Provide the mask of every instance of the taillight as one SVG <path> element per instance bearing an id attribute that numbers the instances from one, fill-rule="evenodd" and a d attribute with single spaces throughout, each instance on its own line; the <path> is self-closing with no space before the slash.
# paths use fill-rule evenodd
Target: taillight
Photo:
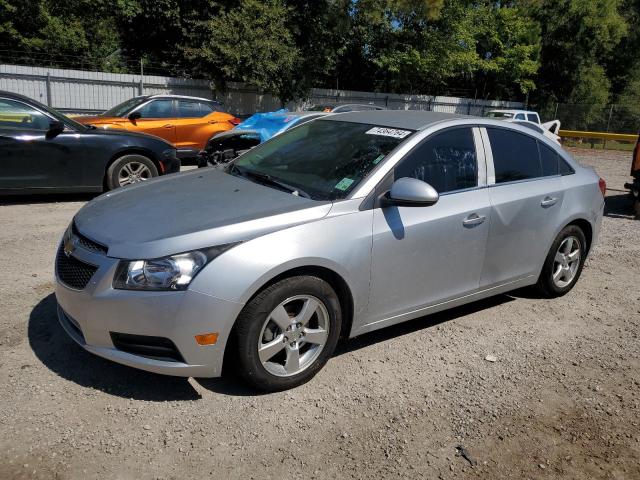
<path id="1" fill-rule="evenodd" d="M 230 123 L 235 126 L 236 126 L 243 122 L 242 121 L 241 119 L 234 117 L 233 118 L 229 120 L 229 124 Z"/>
<path id="2" fill-rule="evenodd" d="M 599 179 L 599 188 L 603 196 L 605 196 L 606 192 L 606 183 L 604 179 L 600 178 Z"/>

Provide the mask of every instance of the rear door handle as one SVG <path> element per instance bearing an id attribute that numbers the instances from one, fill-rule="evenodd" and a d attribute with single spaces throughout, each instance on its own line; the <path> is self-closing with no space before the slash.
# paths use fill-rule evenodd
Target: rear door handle
<path id="1" fill-rule="evenodd" d="M 480 224 L 484 222 L 486 218 L 486 216 L 474 213 L 472 214 L 471 214 L 463 220 L 463 225 L 467 227 L 475 226 Z"/>
<path id="2" fill-rule="evenodd" d="M 166 124 L 165 126 L 164 124 L 164 128 L 173 128 L 174 125 L 170 124 Z"/>
<path id="3" fill-rule="evenodd" d="M 559 198 L 547 196 L 541 201 L 541 206 L 547 208 L 545 207 L 550 207 L 556 204 Z"/>

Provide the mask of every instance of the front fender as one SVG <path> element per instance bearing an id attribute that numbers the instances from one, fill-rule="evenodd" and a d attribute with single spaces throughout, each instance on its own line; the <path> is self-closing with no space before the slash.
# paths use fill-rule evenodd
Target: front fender
<path id="1" fill-rule="evenodd" d="M 354 323 L 364 311 L 368 302 L 370 275 L 372 237 L 371 232 L 372 210 L 339 215 L 292 227 L 259 237 L 236 246 L 210 262 L 194 280 L 190 289 L 225 300 L 244 304 L 274 278 L 288 271 L 303 267 L 322 267 L 333 271 L 343 279 L 349 288 L 354 302 Z"/>

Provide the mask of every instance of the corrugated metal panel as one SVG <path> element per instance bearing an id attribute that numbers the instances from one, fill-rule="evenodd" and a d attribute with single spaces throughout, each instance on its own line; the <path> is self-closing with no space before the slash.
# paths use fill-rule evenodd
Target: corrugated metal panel
<path id="1" fill-rule="evenodd" d="M 0 89 L 22 94 L 66 111 L 84 112 L 103 111 L 140 94 L 141 77 L 137 75 L 8 65 L 0 65 Z M 352 103 L 376 104 L 390 109 L 413 110 L 432 110 L 445 112 L 481 115 L 490 107 L 522 108 L 522 103 L 420 95 L 410 95 L 325 89 L 312 89 L 308 99 L 297 102 L 291 102 L 286 106 L 292 110 L 308 107 L 313 104 Z M 281 108 L 281 101 L 272 95 L 238 83 L 230 83 L 226 91 L 217 97 L 224 103 L 226 110 L 236 114 L 249 114 L 261 111 L 271 111 Z M 142 94 L 172 94 L 214 98 L 214 93 L 209 80 L 145 75 L 142 79 Z"/>

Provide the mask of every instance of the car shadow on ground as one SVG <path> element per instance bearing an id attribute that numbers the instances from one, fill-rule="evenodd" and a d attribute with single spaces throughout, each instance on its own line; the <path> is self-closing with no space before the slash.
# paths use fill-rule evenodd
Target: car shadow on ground
<path id="1" fill-rule="evenodd" d="M 88 202 L 102 193 L 72 193 L 70 194 L 33 194 L 15 195 L 11 196 L 7 195 L 0 195 L 0 206 L 7 205 L 33 204 L 50 203 L 75 202 Z"/>
<path id="2" fill-rule="evenodd" d="M 39 302 L 33 309 L 30 315 L 28 327 L 28 338 L 30 346 L 38 358 L 45 366 L 58 375 L 81 386 L 102 391 L 112 395 L 139 400 L 156 401 L 198 400 L 202 397 L 189 382 L 187 378 L 158 375 L 111 362 L 89 353 L 76 344 L 64 331 L 57 320 L 55 296 L 50 294 Z M 432 328 L 440 324 L 515 300 L 513 295 L 499 295 L 466 305 L 398 324 L 351 339 L 341 341 L 334 355 L 336 357 L 421 330 Z M 221 378 L 207 379 L 200 378 L 196 379 L 199 385 L 214 393 L 231 396 L 258 396 L 264 393 L 249 387 L 230 373 Z"/>
<path id="3" fill-rule="evenodd" d="M 621 194 L 609 195 L 605 198 L 604 216 L 614 218 L 634 218 L 634 214 L 632 198 L 629 193 L 619 193 Z"/>
<path id="4" fill-rule="evenodd" d="M 45 366 L 58 375 L 81 386 L 103 391 L 112 395 L 140 400 L 155 401 L 194 400 L 201 399 L 200 395 L 185 378 L 159 375 L 138 370 L 108 361 L 87 352 L 79 346 L 64 332 L 57 319 L 55 295 L 50 294 L 38 303 L 33 309 L 29 317 L 28 332 L 29 343 L 36 356 Z"/>
<path id="5" fill-rule="evenodd" d="M 335 357 L 354 352 L 385 341 L 411 334 L 418 331 L 435 327 L 443 323 L 459 318 L 515 300 L 512 295 L 499 295 L 445 311 L 422 317 L 361 335 L 355 338 L 342 340 L 339 344 L 333 357 Z M 210 379 L 197 379 L 198 383 L 207 389 L 216 393 L 235 396 L 256 396 L 262 393 L 243 384 L 237 379 L 229 377 Z"/>

